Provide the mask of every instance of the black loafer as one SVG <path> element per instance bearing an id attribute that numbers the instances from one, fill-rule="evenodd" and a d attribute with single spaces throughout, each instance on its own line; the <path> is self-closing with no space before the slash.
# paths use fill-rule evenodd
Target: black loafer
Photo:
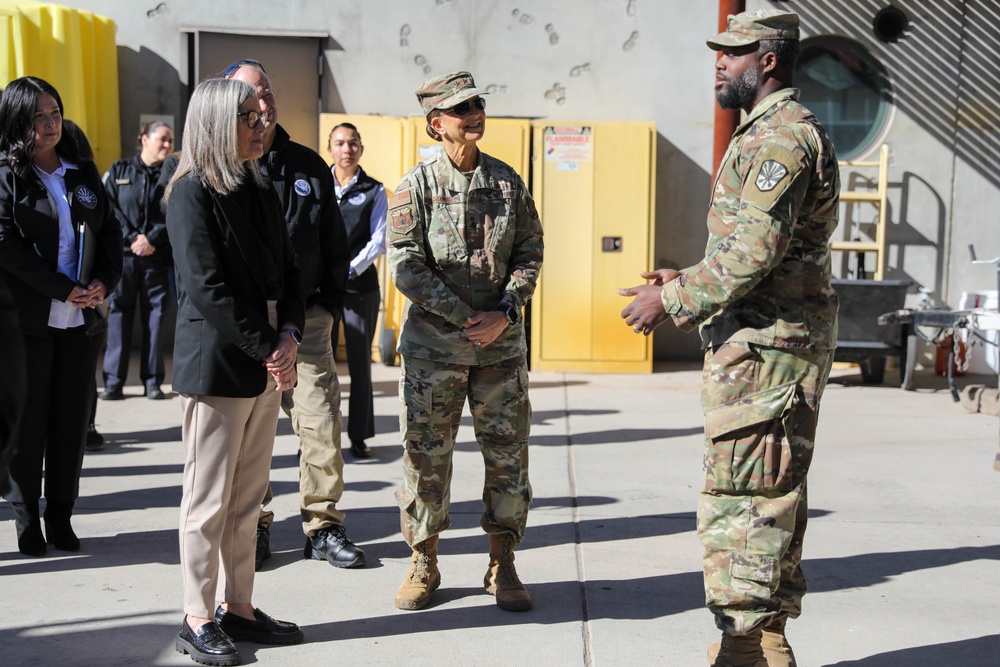
<path id="1" fill-rule="evenodd" d="M 370 449 L 363 440 L 351 440 L 350 452 L 354 458 L 363 459 L 371 458 L 371 451 Z"/>
<path id="2" fill-rule="evenodd" d="M 124 399 L 123 391 L 121 387 L 111 386 L 107 386 L 99 396 L 100 399 L 108 401 L 120 400 Z"/>
<path id="3" fill-rule="evenodd" d="M 189 654 L 195 662 L 206 665 L 219 666 L 226 666 L 239 665 L 241 661 L 241 656 L 230 638 L 221 630 L 216 622 L 210 622 L 203 625 L 196 631 L 191 630 L 185 617 L 179 634 L 175 642 L 175 649 L 182 654 Z"/>
<path id="4" fill-rule="evenodd" d="M 98 432 L 95 424 L 89 424 L 85 442 L 85 452 L 94 452 L 103 450 L 106 444 L 103 435 Z"/>
<path id="5" fill-rule="evenodd" d="M 224 633 L 234 641 L 250 641 L 262 644 L 279 645 L 296 644 L 302 641 L 304 636 L 301 630 L 296 624 L 288 622 L 275 620 L 255 607 L 254 612 L 255 620 L 246 619 L 234 613 L 227 612 L 219 605 L 214 616 L 215 620 Z"/>
<path id="6" fill-rule="evenodd" d="M 158 385 L 151 385 L 146 388 L 144 393 L 147 398 L 151 400 L 163 400 L 167 397 L 162 390 Z"/>
<path id="7" fill-rule="evenodd" d="M 359 548 L 347 538 L 343 526 L 334 525 L 320 530 L 313 536 L 307 536 L 304 552 L 305 559 L 326 560 L 333 566 L 340 568 L 357 568 L 362 567 L 366 564 L 364 551 Z"/>

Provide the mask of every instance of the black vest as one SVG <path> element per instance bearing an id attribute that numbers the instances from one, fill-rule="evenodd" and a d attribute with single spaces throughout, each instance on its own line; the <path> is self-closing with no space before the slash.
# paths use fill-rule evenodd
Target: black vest
<path id="1" fill-rule="evenodd" d="M 370 177 L 360 168 L 357 181 L 341 192 L 340 209 L 346 227 L 349 252 L 352 259 L 371 241 L 371 215 L 375 202 L 374 193 L 381 183 Z M 354 292 L 366 292 L 378 290 L 378 273 L 373 263 L 358 277 L 348 281 L 347 290 Z"/>

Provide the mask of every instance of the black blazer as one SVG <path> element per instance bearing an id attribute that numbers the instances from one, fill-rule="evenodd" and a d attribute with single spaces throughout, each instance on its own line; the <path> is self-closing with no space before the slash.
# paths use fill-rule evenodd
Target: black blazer
<path id="1" fill-rule="evenodd" d="M 260 269 L 262 252 L 271 252 L 282 266 L 282 293 L 277 303 L 278 325 L 291 321 L 301 330 L 304 324 L 304 301 L 299 274 L 277 199 L 272 189 L 259 189 L 250 182 L 228 197 L 211 191 L 192 171 L 174 184 L 167 206 L 167 228 L 174 254 L 179 297 L 173 359 L 173 389 L 184 393 L 249 399 L 263 393 L 268 374 L 262 364 L 278 344 L 279 332 L 269 325 L 265 288 Z M 271 242 L 268 250 L 241 211 L 241 204 L 245 210 L 258 209 L 267 223 Z"/>
<path id="2" fill-rule="evenodd" d="M 77 281 L 57 272 L 59 235 L 58 207 L 39 177 L 32 171 L 28 179 L 19 178 L 6 164 L 0 164 L 0 267 L 16 302 L 20 327 L 23 333 L 42 335 L 47 333 L 51 299 L 66 301 Z M 70 199 L 72 220 L 75 228 L 83 221 L 89 226 L 96 244 L 91 267 L 87 267 L 90 279 L 99 279 L 106 287 L 109 295 L 114 291 L 121 277 L 123 259 L 121 249 L 122 233 L 94 163 L 80 160 L 79 169 L 66 171 L 65 180 Z M 97 309 L 87 308 L 83 310 L 86 333 L 95 334 L 106 329 L 106 321 Z"/>

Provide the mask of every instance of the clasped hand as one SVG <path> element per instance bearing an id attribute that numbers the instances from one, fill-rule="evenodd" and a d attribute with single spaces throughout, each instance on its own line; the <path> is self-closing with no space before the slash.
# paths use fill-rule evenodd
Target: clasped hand
<path id="1" fill-rule="evenodd" d="M 484 347 L 494 342 L 509 324 L 506 315 L 499 311 L 475 311 L 466 321 L 463 330 L 466 336 L 478 347 Z"/>
<path id="2" fill-rule="evenodd" d="M 107 290 L 102 281 L 94 279 L 87 287 L 82 287 L 78 285 L 74 286 L 66 301 L 76 308 L 94 308 L 103 302 L 107 295 Z"/>
<path id="3" fill-rule="evenodd" d="M 620 288 L 616 291 L 622 296 L 635 297 L 633 301 L 621 311 L 621 316 L 627 325 L 631 326 L 634 332 L 649 336 L 654 329 L 668 318 L 661 299 L 661 286 L 681 276 L 680 272 L 672 269 L 660 269 L 652 272 L 640 272 L 640 276 L 652 283 L 628 288 Z"/>
<path id="4" fill-rule="evenodd" d="M 297 357 L 297 345 L 288 333 L 280 333 L 279 342 L 276 348 L 263 364 L 274 379 L 276 384 L 276 391 L 282 392 L 294 387 L 297 379 L 296 361 Z"/>

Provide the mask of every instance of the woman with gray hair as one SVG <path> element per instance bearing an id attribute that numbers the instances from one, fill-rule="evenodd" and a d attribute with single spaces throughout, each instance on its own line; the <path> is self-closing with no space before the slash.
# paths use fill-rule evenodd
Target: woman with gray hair
<path id="1" fill-rule="evenodd" d="M 281 393 L 296 384 L 296 350 L 304 319 L 304 305 L 298 274 L 277 199 L 256 164 L 263 152 L 262 136 L 268 120 L 252 87 L 237 80 L 211 79 L 200 84 L 191 98 L 186 122 L 181 161 L 166 190 L 168 234 L 173 247 L 180 250 L 175 257 L 179 299 L 173 364 L 173 388 L 180 393 L 183 413 L 182 435 L 186 451 L 180 519 L 180 546 L 185 618 L 174 646 L 203 665 L 235 665 L 241 662 L 234 641 L 292 645 L 304 637 L 297 625 L 272 619 L 252 605 L 257 515 L 267 486 Z"/>

